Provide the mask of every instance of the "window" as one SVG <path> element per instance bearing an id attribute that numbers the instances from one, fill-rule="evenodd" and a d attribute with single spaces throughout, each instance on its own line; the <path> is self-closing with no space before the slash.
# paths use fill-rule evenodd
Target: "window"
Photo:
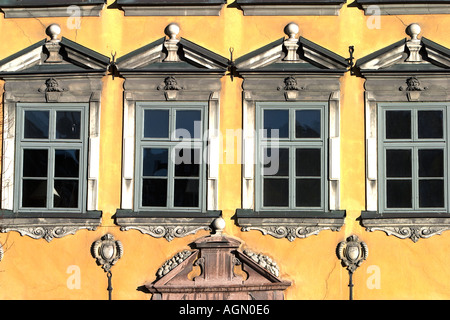
<path id="1" fill-rule="evenodd" d="M 380 129 L 379 154 L 382 167 L 380 171 L 380 211 L 385 212 L 447 212 L 448 200 L 446 183 L 447 179 L 447 123 L 446 106 L 430 104 L 416 106 L 406 105 L 381 105 L 379 109 Z"/>
<path id="2" fill-rule="evenodd" d="M 40 41 L 0 61 L 0 77 L 5 83 L 5 93 L 3 97 L 2 173 L 1 178 L 2 197 L 1 201 L 2 217 L 0 224 L 0 232 L 14 231 L 35 239 L 44 239 L 48 241 L 75 233 L 81 229 L 94 230 L 100 225 L 102 212 L 98 210 L 98 183 L 100 159 L 100 103 L 103 77 L 110 62 L 109 58 L 65 38 L 58 39 L 60 29 L 58 25 L 52 24 L 45 30 L 50 39 Z M 75 65 L 73 55 L 77 55 Z"/>
<path id="3" fill-rule="evenodd" d="M 450 229 L 448 171 L 449 161 L 448 148 L 449 126 L 448 101 L 449 50 L 435 42 L 419 36 L 421 29 L 418 24 L 410 24 L 405 31 L 411 37 L 394 43 L 376 51 L 358 60 L 355 65 L 365 80 L 365 95 L 366 173 L 366 210 L 362 211 L 360 220 L 362 225 L 369 231 L 383 231 L 388 235 L 393 235 L 401 239 L 409 239 L 415 242 L 423 238 L 428 238 Z"/>
<path id="4" fill-rule="evenodd" d="M 221 215 L 218 205 L 218 182 L 220 155 L 220 103 L 221 79 L 228 69 L 229 60 L 184 38 L 178 40 L 177 35 L 181 27 L 173 23 L 164 28 L 167 38 L 162 38 L 144 46 L 117 59 L 116 64 L 117 70 L 124 79 L 124 113 L 123 133 L 124 137 L 123 150 L 121 204 L 115 215 L 115 222 L 124 230 L 134 229 L 156 238 L 164 238 L 168 241 L 204 230 L 208 230 L 214 219 Z M 130 3 L 137 2 L 149 4 L 154 1 L 120 1 Z M 221 1 L 200 1 L 213 3 Z"/>
<path id="5" fill-rule="evenodd" d="M 256 174 L 256 183 L 259 189 L 256 193 L 256 201 L 260 210 L 311 210 L 324 211 L 326 206 L 326 157 L 327 153 L 325 139 L 327 135 L 326 128 L 326 110 L 325 105 L 310 104 L 306 103 L 301 104 L 297 103 L 293 104 L 283 103 L 274 104 L 270 103 L 260 103 L 257 109 L 257 117 L 262 130 L 258 130 L 259 152 L 258 170 L 259 174 Z"/>
<path id="6" fill-rule="evenodd" d="M 138 103 L 138 122 L 137 131 L 139 135 L 139 139 L 136 149 L 136 167 L 139 168 L 136 179 L 138 194 L 136 207 L 142 210 L 184 210 L 205 211 L 205 166 L 203 159 L 203 154 L 205 146 L 203 133 L 205 126 L 206 104 L 183 104 L 165 103 L 154 104 Z"/>
<path id="7" fill-rule="evenodd" d="M 346 72 L 348 64 L 344 58 L 302 37 L 296 38 L 299 28 L 295 23 L 289 23 L 284 30 L 289 37 L 272 42 L 237 59 L 234 64 L 236 71 L 243 79 L 243 124 L 242 207 L 236 210 L 236 222 L 243 231 L 257 230 L 277 238 L 286 238 L 290 241 L 300 238 L 305 238 L 324 230 L 339 231 L 344 222 L 345 211 L 340 208 L 340 90 L 339 79 Z"/>
<path id="8" fill-rule="evenodd" d="M 17 138 L 17 154 L 16 158 L 18 196 L 16 206 L 19 211 L 39 211 L 46 210 L 53 211 L 57 210 L 84 211 L 85 170 L 86 156 L 85 148 L 86 128 L 86 117 L 85 106 L 76 105 L 55 105 L 49 106 L 40 104 L 36 105 L 30 104 L 18 104 L 18 115 Z"/>

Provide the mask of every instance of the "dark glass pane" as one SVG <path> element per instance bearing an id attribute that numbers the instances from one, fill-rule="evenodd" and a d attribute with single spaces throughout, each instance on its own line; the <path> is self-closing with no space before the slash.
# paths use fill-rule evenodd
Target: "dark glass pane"
<path id="1" fill-rule="evenodd" d="M 174 207 L 199 207 L 199 179 L 175 179 L 174 184 Z"/>
<path id="2" fill-rule="evenodd" d="M 55 150 L 55 177 L 79 177 L 79 150 Z"/>
<path id="3" fill-rule="evenodd" d="M 264 110 L 264 128 L 268 131 L 264 131 L 264 137 L 270 138 L 276 136 L 275 132 L 271 132 L 271 130 L 278 130 L 278 138 L 289 138 L 289 110 Z"/>
<path id="4" fill-rule="evenodd" d="M 443 112 L 439 110 L 438 111 L 434 110 L 435 111 L 418 111 L 418 137 L 426 139 L 427 138 L 443 138 Z"/>
<path id="5" fill-rule="evenodd" d="M 321 121 L 320 116 L 321 110 L 298 110 L 295 112 L 296 116 L 296 138 L 321 138 Z"/>
<path id="6" fill-rule="evenodd" d="M 321 157 L 321 149 L 309 149 L 297 148 L 296 151 L 296 176 L 321 176 L 321 168 L 322 164 Z"/>
<path id="7" fill-rule="evenodd" d="M 387 180 L 387 208 L 412 208 L 412 182 L 409 180 Z"/>
<path id="8" fill-rule="evenodd" d="M 175 176 L 180 177 L 198 177 L 200 170 L 200 149 L 194 149 L 184 148 L 182 149 L 174 149 L 175 153 Z"/>
<path id="9" fill-rule="evenodd" d="M 412 177 L 412 165 L 411 150 L 394 150 L 390 149 L 386 151 L 386 177 Z"/>
<path id="10" fill-rule="evenodd" d="M 31 138 L 48 139 L 49 135 L 49 111 L 24 111 L 24 138 Z"/>
<path id="11" fill-rule="evenodd" d="M 24 149 L 23 152 L 23 177 L 47 177 L 48 163 L 48 150 L 32 149 Z"/>
<path id="12" fill-rule="evenodd" d="M 285 148 L 267 148 L 263 150 L 264 154 L 264 175 L 271 176 L 271 175 L 280 176 L 289 176 L 289 149 Z"/>
<path id="13" fill-rule="evenodd" d="M 444 207 L 444 180 L 419 180 L 419 206 L 425 208 L 425 207 L 429 208 L 433 207 L 438 208 Z"/>
<path id="14" fill-rule="evenodd" d="M 419 157 L 419 177 L 443 177 L 444 173 L 443 153 L 443 149 L 422 149 L 418 151 Z"/>
<path id="15" fill-rule="evenodd" d="M 24 179 L 22 187 L 22 207 L 30 207 L 41 208 L 46 207 L 47 191 L 47 180 L 30 180 Z"/>
<path id="16" fill-rule="evenodd" d="M 55 180 L 54 182 L 53 199 L 54 207 L 63 208 L 78 208 L 78 201 L 79 187 L 78 189 L 79 184 L 77 180 Z"/>
<path id="17" fill-rule="evenodd" d="M 200 110 L 176 110 L 176 138 L 189 139 L 194 139 L 192 138 L 198 139 L 202 137 L 201 112 Z"/>
<path id="18" fill-rule="evenodd" d="M 142 192 L 142 205 L 152 207 L 152 206 L 157 207 L 167 207 L 167 179 L 143 179 Z"/>
<path id="19" fill-rule="evenodd" d="M 281 179 L 277 178 L 275 179 L 264 179 L 263 188 L 263 205 L 267 207 L 287 207 L 289 204 L 289 179 Z"/>
<path id="20" fill-rule="evenodd" d="M 321 179 L 296 179 L 296 207 L 321 207 Z"/>
<path id="21" fill-rule="evenodd" d="M 169 138 L 169 110 L 144 110 L 144 138 Z"/>
<path id="22" fill-rule="evenodd" d="M 56 113 L 56 139 L 80 139 L 81 135 L 81 111 L 62 111 Z"/>
<path id="23" fill-rule="evenodd" d="M 156 148 L 143 148 L 143 176 L 167 176 L 168 164 L 168 149 Z"/>
<path id="24" fill-rule="evenodd" d="M 411 111 L 386 111 L 386 139 L 411 139 Z"/>

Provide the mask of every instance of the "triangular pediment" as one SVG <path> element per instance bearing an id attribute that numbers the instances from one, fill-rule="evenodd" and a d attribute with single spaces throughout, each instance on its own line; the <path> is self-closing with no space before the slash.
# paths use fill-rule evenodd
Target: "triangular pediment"
<path id="1" fill-rule="evenodd" d="M 53 30 L 54 34 L 52 35 L 50 40 L 44 39 L 0 61 L 0 76 L 4 77 L 9 75 L 44 74 L 79 73 L 93 72 L 94 73 L 105 73 L 110 62 L 110 58 L 63 37 L 61 40 L 57 39 L 59 26 L 53 25 L 47 30 Z"/>
<path id="2" fill-rule="evenodd" d="M 163 37 L 151 43 L 125 55 L 117 59 L 116 66 L 119 73 L 124 74 L 130 73 L 157 72 L 167 72 L 171 73 L 182 72 L 190 73 L 195 72 L 215 72 L 224 73 L 228 68 L 228 59 L 223 57 L 184 38 L 179 39 L 175 38 L 180 28 L 175 24 L 170 24 L 166 29 L 167 38 Z"/>
<path id="3" fill-rule="evenodd" d="M 407 33 L 411 35 L 411 39 L 404 39 L 376 51 L 356 61 L 355 67 L 359 69 L 362 74 L 369 72 L 391 72 L 395 73 L 406 72 L 412 72 L 416 73 L 425 72 L 450 72 L 450 50 L 424 37 L 419 39 L 420 27 L 416 24 L 412 24 L 407 29 Z"/>
<path id="4" fill-rule="evenodd" d="M 286 72 L 291 73 L 295 72 L 316 73 L 320 73 L 335 72 L 342 73 L 346 71 L 348 66 L 346 59 L 335 53 L 303 37 L 295 38 L 295 35 L 298 31 L 298 26 L 292 23 L 285 27 L 286 34 L 288 34 L 289 38 L 281 38 L 247 54 L 235 60 L 235 68 L 238 73 L 259 72 L 263 73 L 278 72 Z"/>
<path id="5" fill-rule="evenodd" d="M 164 263 L 157 273 L 157 279 L 151 283 L 144 285 L 149 292 L 162 295 L 161 299 L 170 299 L 182 295 L 184 299 L 193 299 L 203 293 L 203 298 L 213 297 L 217 294 L 225 294 L 228 298 L 239 299 L 255 296 L 278 299 L 283 297 L 282 292 L 291 285 L 290 281 L 280 279 L 278 265 L 268 256 L 245 249 L 240 251 L 241 241 L 235 238 L 223 235 L 212 235 L 198 239 L 191 245 L 195 250 L 183 250 Z"/>

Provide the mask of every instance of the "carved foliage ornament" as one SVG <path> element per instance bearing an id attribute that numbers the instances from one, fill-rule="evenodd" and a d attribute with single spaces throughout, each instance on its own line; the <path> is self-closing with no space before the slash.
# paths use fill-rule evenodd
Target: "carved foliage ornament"
<path id="1" fill-rule="evenodd" d="M 158 279 L 162 277 L 168 273 L 177 266 L 184 261 L 190 256 L 192 255 L 193 251 L 186 250 L 182 250 L 184 251 L 179 252 L 174 256 L 170 259 L 165 262 L 158 270 L 156 274 L 156 275 Z"/>
<path id="2" fill-rule="evenodd" d="M 242 227 L 241 230 L 244 231 L 257 230 L 261 231 L 264 235 L 268 234 L 278 239 L 285 238 L 292 242 L 297 238 L 306 238 L 312 235 L 317 235 L 320 231 L 324 230 L 329 229 L 333 231 L 339 231 L 341 227 L 336 227 L 308 226 L 288 227 L 284 226 L 280 226 L 270 225 L 272 226 L 250 227 Z"/>
<path id="3" fill-rule="evenodd" d="M 123 253 L 123 248 L 122 243 L 118 240 L 114 240 L 114 236 L 110 234 L 105 234 L 101 239 L 96 241 L 93 243 L 92 252 L 94 257 L 99 265 L 103 268 L 105 272 L 108 272 L 115 263 L 122 257 Z"/>
<path id="4" fill-rule="evenodd" d="M 345 240 L 339 243 L 337 249 L 337 255 L 349 272 L 352 273 L 361 265 L 363 261 L 367 259 L 368 255 L 368 248 L 366 244 L 362 241 L 360 241 L 356 235 L 352 235 Z"/>

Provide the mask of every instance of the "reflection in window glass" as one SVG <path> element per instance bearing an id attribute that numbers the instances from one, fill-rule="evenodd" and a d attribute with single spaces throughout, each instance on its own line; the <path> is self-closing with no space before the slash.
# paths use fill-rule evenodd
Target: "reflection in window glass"
<path id="1" fill-rule="evenodd" d="M 144 138 L 169 138 L 169 110 L 144 110 Z"/>
<path id="2" fill-rule="evenodd" d="M 295 110 L 296 130 L 296 138 L 320 138 L 321 134 L 321 119 L 320 110 Z"/>
<path id="3" fill-rule="evenodd" d="M 201 110 L 176 110 L 176 138 L 189 139 L 200 139 L 202 135 L 201 116 Z"/>
<path id="4" fill-rule="evenodd" d="M 49 139 L 49 111 L 32 111 L 28 110 L 24 112 L 24 138 L 33 139 Z"/>
<path id="5" fill-rule="evenodd" d="M 386 139 L 411 139 L 411 111 L 407 110 L 397 110 L 395 111 L 386 111 L 386 120 L 385 118 L 386 126 Z"/>
<path id="6" fill-rule="evenodd" d="M 264 137 L 271 138 L 275 136 L 275 132 L 272 132 L 272 130 L 278 130 L 278 138 L 289 138 L 289 110 L 264 110 L 264 127 L 263 125 L 264 131 Z"/>
<path id="7" fill-rule="evenodd" d="M 81 127 L 81 112 L 77 111 L 57 111 L 56 114 L 56 139 L 80 139 Z"/>

